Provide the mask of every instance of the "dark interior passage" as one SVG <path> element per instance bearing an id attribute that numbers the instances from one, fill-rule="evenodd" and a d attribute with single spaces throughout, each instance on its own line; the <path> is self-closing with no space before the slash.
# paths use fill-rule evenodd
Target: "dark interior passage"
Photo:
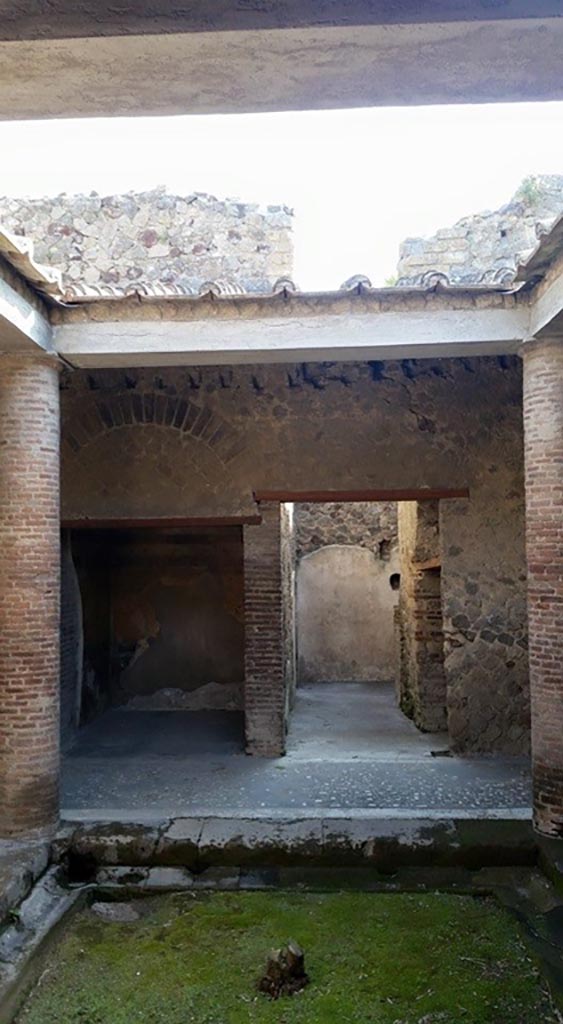
<path id="1" fill-rule="evenodd" d="M 110 706 L 122 706 L 157 711 L 174 708 L 189 711 L 240 710 L 244 675 L 244 635 L 242 533 L 239 527 L 211 527 L 207 528 L 140 528 L 73 531 L 65 546 L 63 566 L 63 647 L 67 654 L 63 662 L 63 728 L 85 723 Z"/>

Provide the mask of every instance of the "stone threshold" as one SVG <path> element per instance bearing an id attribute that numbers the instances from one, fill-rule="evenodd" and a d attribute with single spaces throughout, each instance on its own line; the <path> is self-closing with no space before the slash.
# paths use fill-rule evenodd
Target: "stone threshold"
<path id="1" fill-rule="evenodd" d="M 155 824 L 164 820 L 211 819 L 239 821 L 257 820 L 296 821 L 321 820 L 378 820 L 401 821 L 423 820 L 436 821 L 465 820 L 470 821 L 511 820 L 532 821 L 532 806 L 475 809 L 445 808 L 408 808 L 404 807 L 388 808 L 342 808 L 310 807 L 300 810 L 293 807 L 283 808 L 245 808 L 234 813 L 218 808 L 195 807 L 190 809 L 190 816 L 180 816 L 175 812 L 157 811 L 141 812 L 137 810 L 106 808 L 78 809 L 68 808 L 62 810 L 62 820 L 65 826 L 90 822 Z"/>
<path id="2" fill-rule="evenodd" d="M 289 865 L 353 866 L 371 867 L 387 874 L 405 866 L 477 868 L 502 865 L 534 865 L 538 859 L 538 844 L 530 819 L 506 815 L 502 817 L 478 820 L 462 817 L 400 817 L 300 816 L 248 818 L 235 817 L 199 816 L 152 819 L 140 818 L 67 821 L 61 829 L 53 845 L 53 859 L 67 865 L 71 877 L 78 881 L 94 881 L 98 868 L 115 866 L 134 867 L 182 867 L 198 874 L 208 867 Z"/>

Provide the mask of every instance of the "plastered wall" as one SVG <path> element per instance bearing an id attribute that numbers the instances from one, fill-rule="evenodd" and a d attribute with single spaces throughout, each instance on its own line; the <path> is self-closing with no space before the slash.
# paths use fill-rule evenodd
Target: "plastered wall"
<path id="1" fill-rule="evenodd" d="M 383 562 L 368 549 L 353 545 L 334 545 L 321 548 L 300 560 L 297 576 L 298 667 L 300 682 L 388 681 L 393 678 L 395 661 L 393 617 L 394 595 L 389 583 L 390 574 L 398 569 L 398 558 L 395 552 L 390 561 Z"/>

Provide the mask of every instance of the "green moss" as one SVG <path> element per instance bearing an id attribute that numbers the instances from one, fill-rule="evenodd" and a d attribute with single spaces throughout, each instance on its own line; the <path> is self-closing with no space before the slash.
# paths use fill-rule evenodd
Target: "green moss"
<path id="1" fill-rule="evenodd" d="M 528 206 L 533 207 L 538 203 L 541 197 L 541 186 L 537 176 L 533 175 L 528 175 L 523 181 L 517 191 L 515 197 L 524 201 Z"/>
<path id="2" fill-rule="evenodd" d="M 492 901 L 467 896 L 402 894 L 253 892 L 170 896 L 139 905 L 144 915 L 136 924 L 104 924 L 88 910 L 77 917 L 52 957 L 41 982 L 19 1019 L 22 1024 L 423 1024 L 550 1024 L 557 1019 L 513 920 Z M 292 937 L 304 947 L 311 984 L 299 995 L 273 1002 L 256 992 L 256 982 L 270 948 L 283 944 Z"/>

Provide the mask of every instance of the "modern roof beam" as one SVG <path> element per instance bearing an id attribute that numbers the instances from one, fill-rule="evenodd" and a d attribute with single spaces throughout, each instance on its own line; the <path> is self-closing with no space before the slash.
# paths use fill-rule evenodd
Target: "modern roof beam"
<path id="1" fill-rule="evenodd" d="M 0 118 L 20 118 L 264 111 L 437 103 L 455 103 L 554 99 L 563 97 L 560 54 L 563 50 L 563 12 L 556 0 L 501 0 L 402 0 L 396 3 L 322 0 L 280 0 L 274 3 L 203 0 L 181 5 L 173 0 L 146 0 L 120 5 L 103 0 L 50 0 L 49 4 L 0 0 Z"/>
<path id="2" fill-rule="evenodd" d="M 563 335 L 563 257 L 554 266 L 543 282 L 537 286 L 536 292 L 531 305 L 530 328 L 530 336 L 539 336 L 543 334 L 556 335 Z"/>
<path id="3" fill-rule="evenodd" d="M 187 311 L 188 303 L 143 304 L 129 316 L 124 312 L 118 320 L 115 304 L 106 304 L 106 319 L 101 317 L 99 303 L 92 320 L 83 306 L 76 316 L 58 313 L 61 323 L 55 329 L 55 342 L 58 353 L 76 367 L 113 367 L 169 365 L 276 363 L 307 361 L 373 360 L 507 354 L 516 352 L 528 332 L 529 308 L 510 299 L 504 304 L 494 300 L 492 308 L 451 308 L 437 300 L 420 308 L 383 311 L 375 302 L 355 311 L 353 300 L 344 308 L 323 300 L 316 301 L 312 312 L 310 299 L 291 298 L 290 307 L 277 316 L 274 307 L 265 313 L 252 303 L 222 301 L 220 317 L 211 309 L 193 312 L 186 318 L 182 316 L 182 307 Z"/>
<path id="4" fill-rule="evenodd" d="M 37 296 L 6 267 L 2 263 L 0 258 L 0 354 L 9 353 L 29 353 L 35 351 L 53 352 L 52 340 L 53 331 L 48 318 L 48 313 Z"/>
<path id="5" fill-rule="evenodd" d="M 542 335 L 563 336 L 563 214 L 552 226 L 549 231 L 541 236 L 535 249 L 518 271 L 517 280 L 530 290 L 530 320 L 529 335 L 533 337 Z"/>
<path id="6" fill-rule="evenodd" d="M 91 36 L 216 32 L 359 25 L 427 24 L 455 22 L 504 22 L 518 19 L 531 20 L 561 17 L 561 4 L 556 0 L 506 0 L 485 3 L 481 0 L 402 0 L 390 3 L 349 0 L 345 3 L 323 0 L 279 0 L 275 3 L 234 3 L 223 0 L 193 0 L 188 5 L 172 0 L 142 0 L 133 4 L 117 4 L 111 0 L 49 0 L 49 4 L 39 4 L 34 0 L 20 0 L 16 5 L 10 0 L 0 0 L 0 40 L 39 40 Z"/>

